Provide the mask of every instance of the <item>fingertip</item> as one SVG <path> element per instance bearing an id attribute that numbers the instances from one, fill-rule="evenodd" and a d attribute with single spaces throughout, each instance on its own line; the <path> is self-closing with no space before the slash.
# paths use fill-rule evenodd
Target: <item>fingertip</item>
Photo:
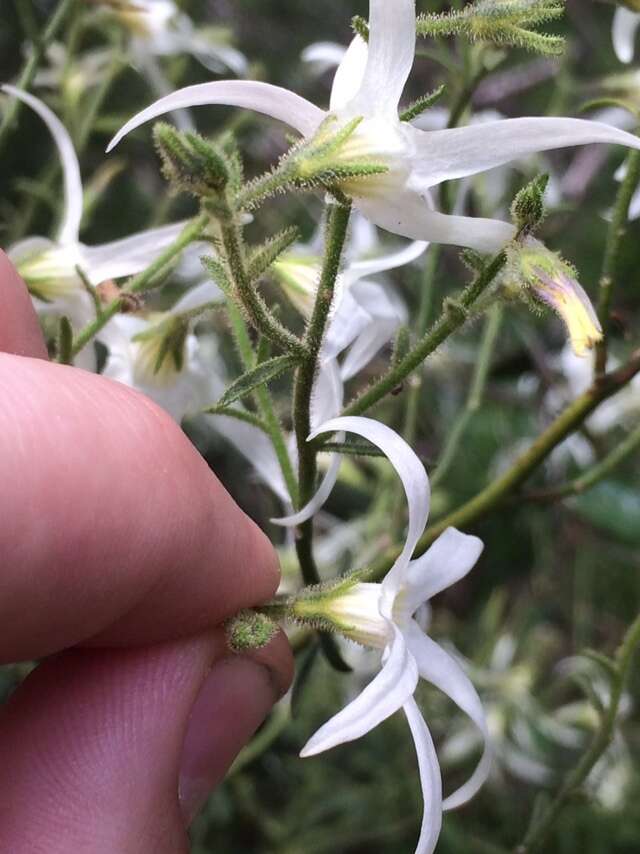
<path id="1" fill-rule="evenodd" d="M 48 359 L 47 349 L 33 304 L 26 286 L 5 253 L 0 249 L 0 352 L 23 356 L 29 356 L 40 359 Z"/>

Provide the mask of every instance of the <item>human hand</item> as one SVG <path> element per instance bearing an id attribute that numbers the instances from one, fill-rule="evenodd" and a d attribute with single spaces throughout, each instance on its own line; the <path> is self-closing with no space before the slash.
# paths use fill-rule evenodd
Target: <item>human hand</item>
<path id="1" fill-rule="evenodd" d="M 15 854 L 116 854 L 177 854 L 188 851 L 186 825 L 287 686 L 292 675 L 292 656 L 283 635 L 249 658 L 228 654 L 221 623 L 234 613 L 272 597 L 280 580 L 277 559 L 270 542 L 234 503 L 172 420 L 149 400 L 123 386 L 73 368 L 50 364 L 27 291 L 4 255 L 0 256 L 0 663 L 45 658 L 0 712 L 0 851 Z"/>

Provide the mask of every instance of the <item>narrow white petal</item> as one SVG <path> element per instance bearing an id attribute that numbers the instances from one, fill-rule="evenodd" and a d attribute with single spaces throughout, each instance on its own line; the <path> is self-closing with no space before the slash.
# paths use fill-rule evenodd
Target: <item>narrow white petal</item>
<path id="1" fill-rule="evenodd" d="M 85 273 L 94 285 L 109 279 L 116 279 L 135 274 L 144 270 L 165 250 L 177 239 L 189 222 L 184 221 L 141 232 L 121 240 L 94 247 L 82 247 L 82 266 Z"/>
<path id="2" fill-rule="evenodd" d="M 334 359 L 355 341 L 359 335 L 363 333 L 371 322 L 371 314 L 359 305 L 350 288 L 342 287 L 339 303 L 333 316 L 330 320 L 323 346 L 322 359 Z"/>
<path id="3" fill-rule="evenodd" d="M 304 758 L 323 752 L 340 744 L 356 740 L 377 726 L 401 708 L 413 694 L 417 685 L 418 675 L 416 664 L 406 646 L 403 636 L 394 625 L 394 634 L 387 659 L 379 673 L 364 689 L 358 697 L 331 719 L 313 735 L 299 754 Z"/>
<path id="4" fill-rule="evenodd" d="M 477 562 L 485 546 L 479 538 L 462 533 L 454 528 L 448 528 L 431 546 L 425 554 L 410 563 L 407 575 L 407 583 L 408 591 L 406 605 L 412 614 L 424 603 L 453 584 L 464 578 Z"/>
<path id="5" fill-rule="evenodd" d="M 446 694 L 469 716 L 480 732 L 484 741 L 483 755 L 471 778 L 460 788 L 444 801 L 444 809 L 453 809 L 465 803 L 476 794 L 488 777 L 492 760 L 492 754 L 487 723 L 480 699 L 471 681 L 456 661 L 436 643 L 421 631 L 413 621 L 404 632 L 410 650 L 416 660 L 421 678 L 430 682 Z"/>
<path id="6" fill-rule="evenodd" d="M 377 225 L 393 233 L 413 239 L 424 240 L 435 243 L 468 247 L 482 253 L 497 253 L 515 236 L 515 228 L 507 223 L 491 219 L 446 215 L 431 209 L 429 197 L 411 189 L 399 189 L 394 193 L 388 192 L 382 200 L 358 198 L 355 201 L 360 211 Z"/>
<path id="7" fill-rule="evenodd" d="M 226 67 L 239 77 L 245 74 L 248 69 L 248 63 L 246 58 L 241 52 L 230 46 L 221 44 L 210 44 L 203 38 L 189 41 L 185 47 L 202 65 L 215 73 L 219 73 Z"/>
<path id="8" fill-rule="evenodd" d="M 344 272 L 343 277 L 348 285 L 361 279 L 402 267 L 415 261 L 425 253 L 429 245 L 426 241 L 413 241 L 401 250 L 360 261 L 356 261 L 350 264 Z"/>
<path id="9" fill-rule="evenodd" d="M 134 44 L 131 49 L 135 51 L 133 58 L 134 64 L 148 81 L 156 97 L 164 97 L 170 95 L 172 87 L 155 55 L 144 49 L 136 50 Z M 178 129 L 182 131 L 195 131 L 195 125 L 188 110 L 177 110 L 173 112 L 172 117 Z"/>
<path id="10" fill-rule="evenodd" d="M 325 361 L 317 375 L 312 395 L 311 416 L 312 427 L 321 423 L 336 416 L 342 408 L 343 402 L 344 387 L 337 363 L 333 359 Z M 337 481 L 342 460 L 341 454 L 332 454 L 328 469 L 316 493 L 308 504 L 295 514 L 269 520 L 274 524 L 284 527 L 296 527 L 316 515 L 329 498 Z M 344 433 L 340 433 L 335 439 L 341 443 L 344 439 Z"/>
<path id="11" fill-rule="evenodd" d="M 281 527 L 293 528 L 300 525 L 317 514 L 327 501 L 338 479 L 342 460 L 340 454 L 332 454 L 328 468 L 314 496 L 300 511 L 287 516 L 270 519 L 271 523 Z M 336 441 L 341 441 L 345 434 L 339 434 Z"/>
<path id="12" fill-rule="evenodd" d="M 396 331 L 401 326 L 402 322 L 400 315 L 386 319 L 373 319 L 368 326 L 351 347 L 342 365 L 342 377 L 345 382 L 354 377 L 367 366 L 378 353 L 393 337 Z"/>
<path id="13" fill-rule="evenodd" d="M 189 289 L 175 304 L 170 311 L 171 314 L 175 315 L 194 310 L 209 303 L 219 301 L 223 299 L 223 293 L 215 282 L 209 279 Z"/>
<path id="14" fill-rule="evenodd" d="M 352 103 L 354 111 L 361 111 L 366 115 L 386 115 L 397 119 L 398 106 L 414 62 L 416 39 L 416 23 L 415 0 L 370 0 L 369 24 L 368 60 L 360 92 Z"/>
<path id="15" fill-rule="evenodd" d="M 261 82 L 243 81 L 220 81 L 195 85 L 181 89 L 159 100 L 129 120 L 116 135 L 107 148 L 107 152 L 111 151 L 128 133 L 145 123 L 175 110 L 204 105 L 227 105 L 253 110 L 288 124 L 304 135 L 312 134 L 324 119 L 325 113 L 305 99 L 286 89 Z"/>
<path id="16" fill-rule="evenodd" d="M 336 111 L 343 108 L 356 97 L 361 88 L 367 64 L 368 56 L 367 43 L 359 36 L 355 36 L 346 52 L 343 48 L 343 55 L 339 62 L 332 86 L 330 105 L 331 111 Z"/>
<path id="17" fill-rule="evenodd" d="M 318 74 L 322 74 L 331 69 L 339 66 L 348 50 L 343 45 L 333 42 L 319 42 L 310 45 L 304 49 L 301 55 L 302 61 L 313 65 Z"/>
<path id="18" fill-rule="evenodd" d="M 67 130 L 55 114 L 39 99 L 30 94 L 10 85 L 1 85 L 0 89 L 24 102 L 40 116 L 47 126 L 57 147 L 62 164 L 64 184 L 64 214 L 56 241 L 62 244 L 78 242 L 83 210 L 83 193 L 80 167 L 73 143 Z"/>
<path id="19" fill-rule="evenodd" d="M 265 483 L 286 505 L 290 506 L 291 499 L 283 477 L 280 465 L 270 440 L 264 432 L 258 428 L 230 416 L 216 415 L 208 415 L 207 419 L 218 432 L 243 456 L 248 460 Z"/>
<path id="20" fill-rule="evenodd" d="M 343 431 L 354 433 L 369 441 L 381 450 L 389 460 L 400 478 L 408 501 L 409 521 L 406 541 L 403 549 L 385 579 L 384 584 L 391 588 L 399 583 L 405 572 L 416 545 L 425 528 L 428 516 L 430 503 L 430 489 L 428 477 L 422 463 L 410 446 L 394 431 L 382 423 L 364 417 L 340 417 L 329 421 L 319 427 L 311 434 L 310 439 L 322 433 Z"/>
<path id="21" fill-rule="evenodd" d="M 509 119 L 464 127 L 430 132 L 424 132 L 412 127 L 407 128 L 415 148 L 411 185 L 418 188 L 432 187 L 444 181 L 470 176 L 537 152 L 595 143 L 618 144 L 640 150 L 640 138 L 615 127 L 598 122 L 573 118 L 542 117 Z"/>
<path id="22" fill-rule="evenodd" d="M 432 854 L 436 847 L 442 824 L 442 782 L 439 764 L 432 738 L 425 721 L 414 699 L 410 698 L 405 704 L 403 708 L 409 724 L 416 749 L 418 761 L 424 805 L 424 809 L 420 835 L 415 854 Z"/>
<path id="23" fill-rule="evenodd" d="M 612 34 L 614 49 L 619 60 L 624 63 L 630 63 L 633 59 L 634 53 L 636 32 L 640 23 L 640 15 L 624 8 L 618 8 L 615 12 L 613 21 Z"/>

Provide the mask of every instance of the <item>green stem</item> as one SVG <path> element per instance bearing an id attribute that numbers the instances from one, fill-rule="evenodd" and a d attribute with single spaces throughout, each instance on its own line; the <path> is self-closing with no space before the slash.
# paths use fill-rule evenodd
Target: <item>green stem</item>
<path id="1" fill-rule="evenodd" d="M 165 269 L 186 247 L 199 238 L 209 222 L 208 216 L 203 214 L 188 224 L 178 237 L 149 267 L 133 278 L 129 282 L 122 290 L 122 296 L 112 302 L 89 324 L 75 337 L 72 349 L 72 356 L 76 356 L 124 306 L 127 295 L 141 293 L 152 288 L 155 284 L 157 278 Z"/>
<path id="2" fill-rule="evenodd" d="M 362 415 L 403 383 L 411 373 L 415 370 L 456 331 L 463 326 L 468 317 L 469 310 L 494 280 L 506 263 L 506 255 L 501 251 L 465 290 L 459 301 L 447 301 L 442 314 L 431 331 L 427 333 L 418 345 L 367 390 L 345 408 L 343 415 Z"/>
<path id="3" fill-rule="evenodd" d="M 514 464 L 508 471 L 473 498 L 441 520 L 428 527 L 415 550 L 416 557 L 423 554 L 436 539 L 449 527 L 465 528 L 495 509 L 511 495 L 566 437 L 576 430 L 599 405 L 625 387 L 640 371 L 640 351 L 636 351 L 627 365 L 595 382 L 593 386 L 571 404 Z M 396 558 L 399 551 L 393 549 L 375 564 L 367 575 L 372 579 L 384 577 Z"/>
<path id="4" fill-rule="evenodd" d="M 228 222 L 222 223 L 220 227 L 226 259 L 235 285 L 237 296 L 254 328 L 282 349 L 302 358 L 306 357 L 306 348 L 296 335 L 282 325 L 273 315 L 258 293 L 248 274 L 239 229 L 230 216 Z"/>
<path id="5" fill-rule="evenodd" d="M 540 502 L 546 502 L 553 501 L 567 497 L 582 494 L 590 489 L 609 475 L 640 447 L 640 426 L 634 429 L 625 439 L 622 443 L 592 468 L 573 480 L 555 488 L 530 494 L 525 497 L 529 500 Z"/>
<path id="6" fill-rule="evenodd" d="M 58 34 L 63 25 L 66 18 L 75 5 L 76 0 L 61 0 L 45 28 L 41 37 L 33 43 L 32 51 L 26 61 L 17 81 L 16 87 L 26 91 L 30 89 L 39 67 L 48 47 Z M 6 139 L 7 134 L 19 112 L 23 103 L 17 99 L 12 99 L 0 123 L 0 152 Z"/>
<path id="7" fill-rule="evenodd" d="M 468 426 L 471 420 L 481 407 L 485 392 L 492 358 L 495 349 L 503 318 L 503 307 L 496 303 L 488 316 L 469 394 L 465 407 L 461 415 L 452 428 L 438 464 L 431 478 L 431 484 L 434 489 L 441 483 L 449 471 Z"/>
<path id="8" fill-rule="evenodd" d="M 613 293 L 621 247 L 627 229 L 629 210 L 632 198 L 640 180 L 640 151 L 630 151 L 627 160 L 627 173 L 619 188 L 607 237 L 607 241 L 599 287 L 597 313 L 602 325 L 604 335 L 596 350 L 596 375 L 602 375 L 606 370 L 608 338 L 610 327 L 610 318 Z"/>
<path id="9" fill-rule="evenodd" d="M 297 503 L 298 493 L 298 485 L 291 461 L 281 423 L 276 414 L 268 388 L 264 386 L 257 389 L 253 394 L 256 405 L 262 417 L 262 427 L 270 438 L 280 466 L 285 482 L 293 503 Z M 255 367 L 256 358 L 247 329 L 239 309 L 232 302 L 228 301 L 228 310 L 237 347 L 245 370 L 249 370 Z"/>
<path id="10" fill-rule="evenodd" d="M 558 817 L 568 801 L 579 792 L 594 767 L 608 748 L 613 738 L 621 700 L 629 676 L 634 655 L 640 643 L 640 616 L 638 616 L 628 631 L 622 644 L 617 651 L 615 659 L 616 672 L 612 681 L 610 702 L 601 720 L 600 726 L 589 748 L 572 771 L 568 775 L 554 800 L 530 829 L 523 843 L 515 848 L 515 854 L 530 854 L 541 849 Z"/>
<path id="11" fill-rule="evenodd" d="M 421 292 L 416 329 L 419 336 L 423 337 L 426 333 L 430 320 L 433 307 L 435 277 L 441 254 L 441 245 L 435 245 L 429 248 L 421 285 Z M 416 377 L 416 381 L 411 384 L 407 398 L 403 435 L 408 444 L 414 446 L 417 432 L 417 424 L 422 387 L 422 377 Z"/>
<path id="12" fill-rule="evenodd" d="M 311 430 L 310 413 L 311 399 L 318 361 L 338 275 L 350 217 L 350 208 L 335 204 L 330 206 L 326 230 L 326 239 L 324 264 L 312 314 L 304 339 L 305 357 L 297 372 L 294 390 L 293 416 L 299 461 L 298 479 L 299 485 L 299 507 L 305 506 L 312 497 L 316 482 L 317 469 L 315 445 L 306 441 Z M 313 555 L 313 521 L 309 520 L 300 526 L 296 547 L 302 574 L 306 585 L 319 583 L 319 576 Z"/>

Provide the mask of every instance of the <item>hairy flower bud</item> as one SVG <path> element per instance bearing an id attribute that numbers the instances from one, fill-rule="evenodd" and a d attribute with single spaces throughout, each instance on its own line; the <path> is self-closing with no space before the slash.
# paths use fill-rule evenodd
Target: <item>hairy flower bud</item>
<path id="1" fill-rule="evenodd" d="M 508 252 L 508 265 L 504 280 L 508 289 L 516 289 L 518 294 L 528 300 L 547 306 L 557 313 L 566 325 L 573 350 L 579 356 L 583 356 L 602 339 L 602 328 L 589 297 L 576 279 L 576 271 L 557 254 L 552 252 L 537 240 L 529 239 L 525 243 L 513 245 Z"/>

